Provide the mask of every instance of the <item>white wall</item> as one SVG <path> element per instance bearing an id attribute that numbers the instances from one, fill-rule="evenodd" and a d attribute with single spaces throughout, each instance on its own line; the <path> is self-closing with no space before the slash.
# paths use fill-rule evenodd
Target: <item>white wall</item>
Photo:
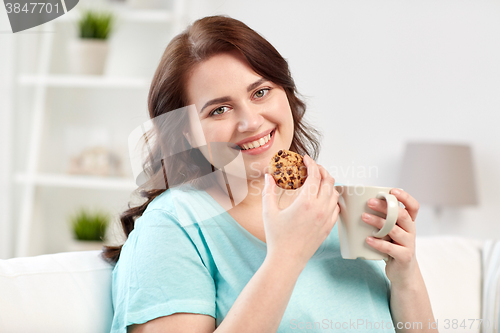
<path id="1" fill-rule="evenodd" d="M 480 206 L 456 210 L 444 210 L 438 233 L 463 235 L 485 239 L 500 236 L 500 220 L 497 209 L 500 198 L 500 136 L 498 128 L 500 124 L 500 2 L 479 0 L 464 1 L 450 0 L 389 1 L 385 0 L 341 1 L 255 0 L 209 1 L 195 0 L 191 8 L 192 20 L 206 15 L 225 14 L 241 20 L 266 37 L 288 61 L 299 90 L 306 98 L 309 106 L 308 119 L 324 133 L 323 147 L 319 161 L 342 183 L 397 186 L 404 146 L 408 140 L 418 140 L 467 143 L 472 144 L 476 168 Z M 430 234 L 433 218 L 432 209 L 423 206 L 417 222 L 419 236 Z M 372 174 L 356 176 L 357 171 L 371 168 Z"/>
<path id="2" fill-rule="evenodd" d="M 12 118 L 11 114 L 12 104 L 12 96 L 13 64 L 14 60 L 13 57 L 14 39 L 12 33 L 7 33 L 11 30 L 5 10 L 0 10 L 0 259 L 9 258 L 12 253 L 12 236 L 13 226 L 11 216 L 11 154 L 12 145 L 11 134 Z"/>
<path id="3" fill-rule="evenodd" d="M 500 225 L 496 210 L 500 201 L 500 134 L 497 128 L 500 124 L 500 19 L 500 2 L 480 0 L 386 1 L 300 1 L 296 0 L 252 1 L 192 0 L 190 15 L 192 19 L 215 14 L 227 14 L 241 20 L 265 36 L 289 62 L 300 92 L 305 96 L 309 106 L 307 117 L 324 135 L 320 161 L 339 182 L 389 186 L 397 186 L 404 145 L 409 140 L 433 140 L 468 143 L 473 147 L 477 176 L 480 206 L 458 210 L 445 210 L 439 228 L 441 234 L 454 234 L 486 239 L 500 236 Z M 8 257 L 12 243 L 11 212 L 9 176 L 12 133 L 10 124 L 13 120 L 6 111 L 10 108 L 12 93 L 6 83 L 12 75 L 12 59 L 8 50 L 13 48 L 11 34 L 2 33 L 0 40 L 0 257 Z M 419 235 L 429 235 L 434 216 L 429 207 L 422 207 L 417 223 Z M 4 8 L 0 12 L 0 31 L 10 30 Z M 365 175 L 355 175 L 359 170 L 367 170 Z M 25 52 L 20 55 L 26 58 L 30 53 Z M 30 38 L 34 35 L 26 34 L 22 38 Z"/>

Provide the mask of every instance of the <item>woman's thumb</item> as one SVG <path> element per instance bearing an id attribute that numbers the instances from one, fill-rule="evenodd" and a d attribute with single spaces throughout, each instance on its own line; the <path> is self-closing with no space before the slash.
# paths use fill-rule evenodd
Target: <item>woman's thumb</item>
<path id="1" fill-rule="evenodd" d="M 263 211 L 264 213 L 268 212 L 275 211 L 278 209 L 277 202 L 277 195 L 275 189 L 276 186 L 275 181 L 273 177 L 266 173 L 265 176 L 265 184 L 263 192 Z"/>

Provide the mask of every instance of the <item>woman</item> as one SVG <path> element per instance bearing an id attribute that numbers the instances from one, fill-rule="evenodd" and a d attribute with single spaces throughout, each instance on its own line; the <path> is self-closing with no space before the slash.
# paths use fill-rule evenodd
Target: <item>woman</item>
<path id="1" fill-rule="evenodd" d="M 405 207 L 401 208 L 397 224 L 390 234 L 391 240 L 366 240 L 369 245 L 391 257 L 386 264 L 382 261 L 344 260 L 340 256 L 338 232 L 334 227 L 339 213 L 338 194 L 333 187 L 334 180 L 323 167 L 314 162 L 319 150 L 316 132 L 304 123 L 305 105 L 298 97 L 286 62 L 266 40 L 242 23 L 231 18 L 216 16 L 198 20 L 168 45 L 152 82 L 149 97 L 150 117 L 156 121 L 148 138 L 156 137 L 145 169 L 150 179 L 142 193 L 148 199 L 144 204 L 126 211 L 121 218 L 124 231 L 128 237 L 123 247 L 106 247 L 104 256 L 117 264 L 113 272 L 114 332 L 286 332 L 296 329 L 354 331 L 411 331 L 405 323 L 421 322 L 424 332 L 434 320 L 426 289 L 415 258 L 415 220 L 419 204 L 404 191 L 392 192 Z M 284 197 L 271 177 L 264 176 L 269 159 L 280 149 L 288 149 L 303 155 L 309 176 L 302 188 Z M 243 178 L 234 172 L 221 172 L 225 165 L 234 165 L 240 157 L 244 164 L 245 194 L 240 201 L 235 199 L 243 187 L 229 186 L 235 178 Z M 380 228 L 384 221 L 370 214 L 364 221 Z M 374 198 L 372 208 L 384 212 L 384 203 Z M 247 145 L 262 137 L 264 145 L 254 148 Z M 211 143 L 229 143 L 224 149 Z M 173 186 L 186 183 L 190 186 Z"/>

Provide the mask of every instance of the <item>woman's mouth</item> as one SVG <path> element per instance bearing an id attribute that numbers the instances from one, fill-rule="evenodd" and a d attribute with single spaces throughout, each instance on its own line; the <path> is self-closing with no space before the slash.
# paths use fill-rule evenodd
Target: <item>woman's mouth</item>
<path id="1" fill-rule="evenodd" d="M 274 129 L 274 130 L 264 137 L 249 143 L 244 144 L 240 146 L 242 153 L 248 154 L 251 155 L 256 155 L 266 151 L 271 147 L 274 141 L 274 136 L 276 129 Z"/>

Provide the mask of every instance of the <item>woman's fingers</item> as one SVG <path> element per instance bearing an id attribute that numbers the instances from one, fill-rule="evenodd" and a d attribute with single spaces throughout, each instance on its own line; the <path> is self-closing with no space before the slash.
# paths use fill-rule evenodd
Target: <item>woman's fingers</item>
<path id="1" fill-rule="evenodd" d="M 399 201 L 405 206 L 405 208 L 408 212 L 412 220 L 415 221 L 419 210 L 419 205 L 418 201 L 406 192 L 400 189 L 392 189 L 390 193 L 394 195 L 397 199 Z"/>
<path id="2" fill-rule="evenodd" d="M 383 253 L 387 254 L 401 263 L 408 263 L 412 260 L 413 254 L 410 249 L 404 246 L 395 243 L 391 243 L 382 239 L 379 239 L 372 237 L 367 238 L 367 243 L 375 249 Z"/>
<path id="3" fill-rule="evenodd" d="M 304 163 L 307 168 L 307 178 L 303 185 L 303 189 L 299 196 L 306 197 L 316 198 L 318 195 L 321 179 L 321 175 L 317 164 L 312 158 L 307 155 L 305 155 L 303 159 Z"/>
<path id="4" fill-rule="evenodd" d="M 396 197 L 396 199 L 404 205 L 406 210 L 411 218 L 412 221 L 415 221 L 419 210 L 419 202 L 406 192 L 400 189 L 392 189 L 390 193 Z M 368 205 L 372 208 L 385 214 L 387 211 L 387 204 L 385 200 L 373 199 L 369 199 Z"/>
<path id="5" fill-rule="evenodd" d="M 265 176 L 265 184 L 264 189 L 262 194 L 263 196 L 263 210 L 264 214 L 271 214 L 275 213 L 279 210 L 278 205 L 278 197 L 276 189 L 277 189 L 274 178 L 270 175 L 266 173 Z"/>
<path id="6" fill-rule="evenodd" d="M 320 189 L 320 195 L 323 196 L 331 197 L 333 195 L 334 189 L 335 180 L 327 171 L 323 166 L 319 165 L 318 166 L 322 179 L 321 178 Z"/>
<path id="7" fill-rule="evenodd" d="M 388 235 L 395 243 L 405 246 L 410 246 L 413 239 L 412 234 L 402 228 L 398 224 L 392 228 Z M 378 216 L 366 213 L 363 213 L 362 220 L 368 224 L 373 226 L 381 230 L 385 222 L 385 219 Z"/>
<path id="8" fill-rule="evenodd" d="M 335 208 L 332 217 L 331 224 L 332 229 L 338 219 L 338 217 L 340 213 L 340 207 L 337 203 L 335 206 Z"/>
<path id="9" fill-rule="evenodd" d="M 414 232 L 415 224 L 408 212 L 405 208 L 398 207 L 399 211 L 398 210 L 397 224 L 407 232 Z M 368 201 L 368 207 L 376 211 L 386 214 L 387 212 L 387 204 L 385 200 L 375 199 L 373 198 Z"/>

